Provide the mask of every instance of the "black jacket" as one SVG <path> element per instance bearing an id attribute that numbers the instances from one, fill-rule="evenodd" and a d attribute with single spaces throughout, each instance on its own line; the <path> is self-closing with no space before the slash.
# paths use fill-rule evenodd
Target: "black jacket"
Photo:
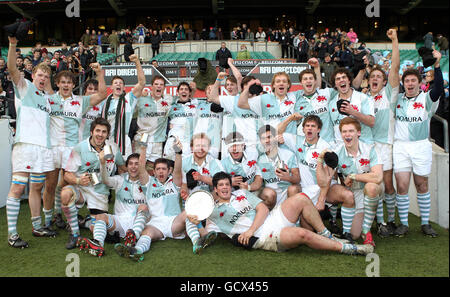
<path id="1" fill-rule="evenodd" d="M 220 49 L 216 52 L 216 60 L 220 61 L 219 62 L 219 66 L 228 69 L 229 67 L 228 62 L 228 58 L 232 58 L 232 55 L 230 51 L 226 48 L 224 50 Z"/>

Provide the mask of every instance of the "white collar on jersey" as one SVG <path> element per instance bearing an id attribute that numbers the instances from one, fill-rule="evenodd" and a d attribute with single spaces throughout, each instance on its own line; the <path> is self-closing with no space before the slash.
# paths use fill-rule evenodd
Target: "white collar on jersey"
<path id="1" fill-rule="evenodd" d="M 359 139 L 358 146 L 358 152 L 356 158 L 360 156 L 361 156 L 362 152 L 361 148 L 361 144 L 362 144 L 360 140 Z M 346 144 L 343 144 L 346 156 L 351 158 L 355 158 L 350 154 L 348 153 L 347 148 L 345 145 Z"/>

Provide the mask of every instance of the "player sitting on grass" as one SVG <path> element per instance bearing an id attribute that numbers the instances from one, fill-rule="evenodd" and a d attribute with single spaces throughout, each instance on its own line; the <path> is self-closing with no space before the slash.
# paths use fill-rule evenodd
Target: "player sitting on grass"
<path id="1" fill-rule="evenodd" d="M 110 177 L 106 167 L 106 162 L 111 161 L 105 159 L 103 150 L 99 155 L 101 166 L 101 175 L 103 183 L 115 190 L 115 194 L 114 215 L 108 214 L 101 214 L 96 216 L 95 222 L 91 226 L 91 230 L 93 234 L 93 239 L 82 238 L 80 243 L 80 249 L 84 249 L 92 255 L 101 257 L 104 253 L 104 244 L 107 232 L 113 232 L 118 231 L 121 238 L 125 238 L 125 245 L 134 245 L 136 241 L 139 237 L 149 219 L 149 212 L 145 197 L 145 189 L 140 182 L 139 177 L 139 154 L 131 154 L 127 159 L 126 164 L 127 172 L 123 174 Z"/>
<path id="2" fill-rule="evenodd" d="M 213 212 L 207 219 L 207 230 L 214 230 L 225 234 L 229 237 L 237 236 L 239 243 L 245 247 L 275 251 L 283 251 L 305 244 L 314 249 L 334 251 L 354 255 L 364 255 L 373 252 L 374 248 L 370 245 L 354 245 L 335 239 L 325 227 L 315 206 L 307 196 L 301 193 L 295 195 L 288 198 L 271 211 L 267 207 L 260 199 L 248 191 L 240 190 L 232 192 L 231 181 L 231 176 L 221 171 L 213 177 L 214 190 L 218 196 Z M 310 230 L 295 225 L 300 218 L 310 224 Z"/>

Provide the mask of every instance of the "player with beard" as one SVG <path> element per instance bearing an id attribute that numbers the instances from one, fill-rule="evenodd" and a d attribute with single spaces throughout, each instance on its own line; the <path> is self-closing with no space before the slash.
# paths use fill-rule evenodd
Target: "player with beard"
<path id="1" fill-rule="evenodd" d="M 147 160 L 153 162 L 157 159 L 162 157 L 163 153 L 163 144 L 166 140 L 167 125 L 169 113 L 174 102 L 175 102 L 175 98 L 169 95 L 164 95 L 165 87 L 165 80 L 162 76 L 156 75 L 152 77 L 152 85 L 150 95 L 143 97 L 141 97 L 137 105 L 137 120 L 138 130 L 134 138 L 135 143 L 139 141 L 144 133 L 148 135 L 147 142 Z"/>
<path id="2" fill-rule="evenodd" d="M 172 106 L 168 114 L 169 122 L 169 128 L 168 137 L 164 149 L 164 158 L 175 160 L 175 151 L 172 149 L 177 137 L 181 141 L 182 147 L 183 157 L 190 155 L 190 141 L 193 135 L 194 125 L 197 115 L 197 109 L 198 101 L 192 98 L 193 91 L 190 85 L 186 82 L 180 82 L 177 88 L 178 96 L 176 102 Z"/>
<path id="3" fill-rule="evenodd" d="M 131 141 L 128 135 L 134 110 L 145 86 L 145 75 L 139 60 L 138 56 L 133 54 L 129 57 L 130 61 L 134 62 L 136 66 L 138 82 L 129 93 L 125 93 L 125 81 L 119 76 L 113 76 L 111 84 L 112 94 L 107 99 L 104 104 L 102 111 L 102 117 L 107 119 L 111 126 L 111 129 L 109 137 L 117 144 L 122 154 L 125 158 L 132 153 Z"/>
<path id="4" fill-rule="evenodd" d="M 145 187 L 140 183 L 139 174 L 139 154 L 131 154 L 125 163 L 127 169 L 126 173 L 120 175 L 110 176 L 106 166 L 106 161 L 104 151 L 99 152 L 101 178 L 104 184 L 115 190 L 114 215 L 108 214 L 98 214 L 90 229 L 93 235 L 93 239 L 87 238 L 82 238 L 79 243 L 80 248 L 88 251 L 90 255 L 101 257 L 104 255 L 104 244 L 107 232 L 119 232 L 119 236 L 125 239 L 125 245 L 133 246 L 139 237 L 149 219 L 150 214 L 146 203 L 145 192 Z M 136 258 L 137 262 L 142 259 Z"/>
<path id="5" fill-rule="evenodd" d="M 377 211 L 378 236 L 383 237 L 387 237 L 392 234 L 396 228 L 395 221 L 395 189 L 393 183 L 393 155 L 392 150 L 394 139 L 395 113 L 399 91 L 400 79 L 398 74 L 400 66 L 400 57 L 398 44 L 397 31 L 394 29 L 388 29 L 387 34 L 388 38 L 392 40 L 392 53 L 391 66 L 388 77 L 383 69 L 375 66 L 369 73 L 369 94 L 374 106 L 375 118 L 375 124 L 372 129 L 373 137 L 377 151 L 382 159 L 383 167 L 384 195 L 388 214 L 387 225 L 384 221 L 383 206 L 383 199 L 380 199 Z M 361 81 L 360 77 L 366 72 L 364 68 L 358 75 L 353 84 L 357 89 Z"/>
<path id="6" fill-rule="evenodd" d="M 54 169 L 51 149 L 50 126 L 50 118 L 51 106 L 46 94 L 52 93 L 50 80 L 51 70 L 46 64 L 40 64 L 34 67 L 32 74 L 33 82 L 23 78 L 16 65 L 16 47 L 18 40 L 14 37 L 8 37 L 9 41 L 8 61 L 7 65 L 15 90 L 15 106 L 17 111 L 16 132 L 11 156 L 12 164 L 12 178 L 11 185 L 6 202 L 6 208 L 8 228 L 8 243 L 11 247 L 20 248 L 28 248 L 28 243 L 20 238 L 17 229 L 17 224 L 20 208 L 20 198 L 30 180 L 28 202 L 30 207 L 33 236 L 55 236 L 54 232 L 42 226 L 40 209 L 41 205 L 41 192 L 44 185 L 46 173 Z"/>
<path id="7" fill-rule="evenodd" d="M 232 132 L 225 138 L 225 142 L 227 150 L 227 154 L 223 156 L 221 162 L 225 172 L 232 176 L 232 186 L 235 188 L 240 188 L 241 186 L 252 192 L 259 191 L 262 185 L 262 174 L 257 164 L 258 155 L 256 151 L 247 149 L 247 142 L 239 132 Z"/>
<path id="8" fill-rule="evenodd" d="M 396 201 L 401 223 L 393 233 L 397 236 L 403 236 L 407 234 L 409 230 L 408 223 L 409 201 L 408 192 L 412 170 L 414 183 L 417 191 L 417 197 L 421 218 L 421 228 L 424 235 L 436 237 L 437 233 L 433 229 L 429 223 L 429 218 L 431 203 L 431 198 L 428 186 L 428 177 L 431 172 L 432 158 L 432 145 L 428 139 L 430 132 L 430 120 L 437 109 L 439 104 L 439 99 L 443 91 L 443 78 L 440 66 L 441 55 L 438 51 L 434 50 L 432 54 L 435 60 L 434 65 L 435 75 L 433 88 L 427 92 L 420 91 L 421 78 L 420 73 L 415 69 L 411 69 L 407 70 L 403 73 L 402 80 L 405 92 L 398 95 L 396 110 L 395 120 L 393 152 L 393 160 L 394 172 L 397 185 Z"/>
<path id="9" fill-rule="evenodd" d="M 82 118 L 88 111 L 92 107 L 97 105 L 105 99 L 107 95 L 107 90 L 102 69 L 98 63 L 93 63 L 90 66 L 95 72 L 99 80 L 99 92 L 88 96 L 80 96 L 72 94 L 75 86 L 75 78 L 72 72 L 66 70 L 59 72 L 56 76 L 55 81 L 59 91 L 49 97 L 52 110 L 50 114 L 50 132 L 53 156 L 54 170 L 47 173 L 45 181 L 45 189 L 43 198 L 44 204 L 45 225 L 49 227 L 52 219 L 54 205 L 57 214 L 60 213 L 55 218 L 55 225 L 63 226 L 61 214 L 61 200 L 60 195 L 61 189 L 68 184 L 62 178 L 57 186 L 60 173 L 63 174 L 69 157 L 72 150 L 80 141 L 79 136 L 80 125 Z M 58 192 L 55 196 L 55 190 Z"/>
<path id="10" fill-rule="evenodd" d="M 344 185 L 353 192 L 354 200 L 354 207 L 348 207 L 342 206 L 341 209 L 344 237 L 349 240 L 354 240 L 362 236 L 365 244 L 370 244 L 375 246 L 370 230 L 375 217 L 378 204 L 379 197 L 382 192 L 383 170 L 381 159 L 374 145 L 368 144 L 359 140 L 361 133 L 361 124 L 355 119 L 351 117 L 346 117 L 340 121 L 339 129 L 345 142 L 332 150 L 338 155 L 338 171 L 343 174 L 344 181 Z M 330 187 L 329 192 L 339 191 L 344 186 L 336 184 Z M 323 170 L 323 166 L 318 166 L 316 171 Z M 323 163 L 322 157 L 317 163 Z"/>
<path id="11" fill-rule="evenodd" d="M 96 118 L 91 125 L 91 137 L 81 142 L 74 147 L 67 162 L 65 169 L 64 179 L 69 185 L 64 187 L 61 193 L 62 209 L 72 230 L 66 245 L 66 249 L 71 249 L 76 248 L 80 233 L 78 222 L 78 208 L 81 208 L 86 201 L 91 217 L 95 219 L 97 215 L 103 214 L 108 212 L 108 201 L 109 189 L 102 181 L 100 176 L 100 166 L 99 155 L 106 145 L 110 145 L 113 155 L 112 159 L 108 159 L 106 167 L 110 175 L 114 169 L 116 165 L 122 172 L 126 171 L 122 155 L 116 144 L 107 138 L 111 129 L 107 120 L 103 118 Z M 95 176 L 98 180 L 97 184 Z"/>
<path id="12" fill-rule="evenodd" d="M 230 238 L 237 238 L 237 242 L 241 245 L 248 248 L 269 250 L 278 252 L 297 247 L 303 243 L 313 249 L 334 251 L 354 255 L 366 255 L 375 249 L 370 245 L 354 245 L 335 239 L 323 224 L 319 214 L 309 198 L 302 194 L 298 194 L 287 199 L 274 209 L 270 211 L 262 201 L 248 191 L 240 190 L 232 192 L 231 181 L 231 176 L 221 171 L 213 177 L 214 190 L 218 198 L 213 212 L 207 220 L 207 229 L 226 234 Z M 308 229 L 294 226 L 299 219 L 309 225 Z"/>
<path id="13" fill-rule="evenodd" d="M 298 185 L 300 181 L 300 175 L 296 156 L 288 149 L 282 148 L 278 146 L 278 141 L 277 132 L 275 128 L 269 125 L 264 125 L 259 129 L 258 134 L 263 152 L 258 159 L 257 164 L 261 171 L 264 184 L 264 188 L 261 193 L 260 197 L 269 209 L 273 209 L 277 205 L 283 202 L 288 197 L 294 195 L 299 192 Z"/>
<path id="14" fill-rule="evenodd" d="M 191 193 L 200 190 L 210 192 L 212 184 L 212 177 L 216 172 L 224 171 L 220 161 L 209 154 L 211 141 L 205 133 L 198 133 L 200 134 L 195 134 L 191 140 L 191 155 L 182 159 L 182 184 L 180 192 L 183 208 L 185 201 Z M 202 243 L 199 236 L 204 233 L 203 226 L 199 223 L 196 227 L 187 219 L 185 219 L 187 236 L 192 240 L 194 254 L 198 254 L 202 248 Z"/>

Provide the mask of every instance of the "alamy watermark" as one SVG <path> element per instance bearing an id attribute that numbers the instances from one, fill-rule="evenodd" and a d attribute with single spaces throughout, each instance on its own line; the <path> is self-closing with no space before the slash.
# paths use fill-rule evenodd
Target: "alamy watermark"
<path id="1" fill-rule="evenodd" d="M 68 253 L 65 260 L 66 262 L 70 262 L 66 267 L 65 274 L 66 272 L 66 277 L 80 277 L 80 259 L 78 254 L 74 253 Z"/>
<path id="2" fill-rule="evenodd" d="M 380 17 L 380 0 L 364 0 L 367 2 L 372 2 L 366 6 L 366 11 L 365 9 L 366 16 L 370 18 L 375 17 Z"/>
<path id="3" fill-rule="evenodd" d="M 65 10 L 66 16 L 70 18 L 75 17 L 80 17 L 80 0 L 64 0 L 67 2 L 72 2 L 68 4 Z"/>
<path id="4" fill-rule="evenodd" d="M 365 272 L 367 277 L 380 277 L 380 259 L 377 253 L 371 253 L 366 256 L 366 262 L 370 262 L 366 267 L 366 268 Z"/>

